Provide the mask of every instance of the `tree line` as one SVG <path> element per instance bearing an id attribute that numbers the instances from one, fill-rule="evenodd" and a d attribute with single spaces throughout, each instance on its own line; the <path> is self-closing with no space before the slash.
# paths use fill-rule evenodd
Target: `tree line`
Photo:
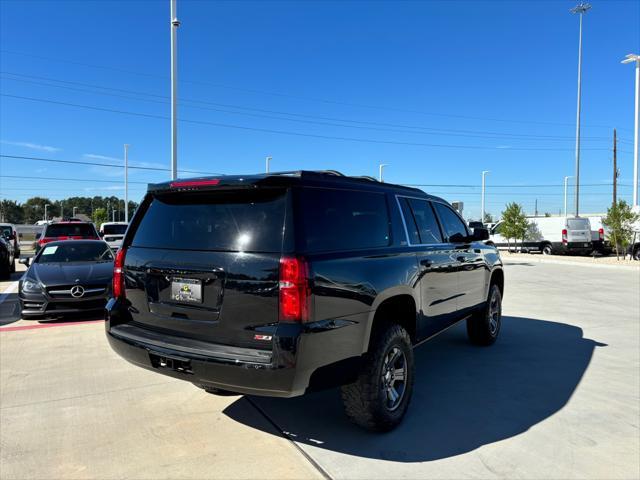
<path id="1" fill-rule="evenodd" d="M 118 221 L 124 221 L 124 200 L 114 196 L 108 197 L 97 196 L 91 197 L 71 197 L 60 200 L 52 200 L 46 197 L 35 196 L 22 203 L 11 200 L 0 200 L 0 221 L 5 223 L 22 224 L 35 224 L 38 220 L 50 220 L 54 218 L 71 218 L 75 209 L 76 214 L 83 214 L 90 218 L 97 224 L 114 219 Z M 129 217 L 131 217 L 138 206 L 137 202 L 129 201 Z M 46 219 L 45 218 L 45 204 L 46 206 Z"/>

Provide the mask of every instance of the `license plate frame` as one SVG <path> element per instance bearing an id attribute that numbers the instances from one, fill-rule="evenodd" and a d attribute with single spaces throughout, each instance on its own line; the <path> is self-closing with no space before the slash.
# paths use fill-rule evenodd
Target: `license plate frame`
<path id="1" fill-rule="evenodd" d="M 203 302 L 202 280 L 182 277 L 173 277 L 171 280 L 171 300 L 174 302 L 184 304 L 202 304 Z"/>

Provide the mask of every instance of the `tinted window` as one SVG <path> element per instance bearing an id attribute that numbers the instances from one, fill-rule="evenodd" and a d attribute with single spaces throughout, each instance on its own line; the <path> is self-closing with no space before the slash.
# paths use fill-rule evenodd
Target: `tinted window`
<path id="1" fill-rule="evenodd" d="M 240 192 L 197 194 L 170 194 L 155 197 L 146 211 L 136 231 L 132 242 L 132 246 L 184 250 L 215 250 L 269 252 L 281 252 L 285 213 L 285 193 L 281 190 L 277 191 Z"/>
<path id="2" fill-rule="evenodd" d="M 568 228 L 572 230 L 589 230 L 590 228 L 590 223 L 588 219 L 578 218 L 568 218 L 567 221 Z"/>
<path id="3" fill-rule="evenodd" d="M 434 205 L 437 211 L 446 237 L 448 241 L 456 234 L 465 237 L 468 235 L 467 230 L 465 225 L 456 213 L 450 208 L 443 204 L 435 202 Z"/>
<path id="4" fill-rule="evenodd" d="M 414 216 L 409 205 L 408 199 L 403 197 L 398 198 L 402 211 L 409 238 L 410 244 L 419 244 L 421 243 L 417 225 L 416 224 Z"/>
<path id="5" fill-rule="evenodd" d="M 65 224 L 52 224 L 47 226 L 44 237 L 80 236 L 83 237 L 96 237 L 96 232 L 94 227 L 92 224 L 82 223 L 69 223 Z"/>
<path id="6" fill-rule="evenodd" d="M 428 201 L 415 199 L 409 199 L 410 204 L 419 230 L 420 239 L 420 243 L 427 244 L 442 243 L 442 238 L 438 224 L 433 211 Z"/>
<path id="7" fill-rule="evenodd" d="M 111 250 L 107 245 L 101 242 L 89 243 L 78 243 L 71 241 L 60 245 L 47 245 L 43 247 L 42 252 L 38 258 L 37 263 L 53 263 L 84 262 L 113 261 L 113 256 Z"/>
<path id="8" fill-rule="evenodd" d="M 13 232 L 12 227 L 10 226 L 0 226 L 0 234 L 2 234 L 11 235 Z"/>
<path id="9" fill-rule="evenodd" d="M 311 251 L 348 250 L 387 246 L 390 240 L 388 211 L 384 194 L 364 192 L 309 188 L 302 191 L 299 215 L 302 225 L 302 241 L 306 250 Z"/>
<path id="10" fill-rule="evenodd" d="M 124 235 L 126 231 L 127 227 L 127 225 L 104 225 L 103 229 L 103 233 L 107 235 Z"/>

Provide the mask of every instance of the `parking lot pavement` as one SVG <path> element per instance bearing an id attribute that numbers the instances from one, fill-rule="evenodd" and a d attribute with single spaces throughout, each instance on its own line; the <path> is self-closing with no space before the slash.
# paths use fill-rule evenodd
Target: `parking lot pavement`
<path id="1" fill-rule="evenodd" d="M 320 478 L 320 472 L 284 437 L 284 433 L 332 478 L 639 478 L 640 474 L 638 417 L 640 397 L 640 274 L 628 269 L 595 269 L 572 265 L 542 264 L 523 260 L 507 265 L 502 336 L 492 348 L 472 347 L 467 343 L 463 324 L 453 328 L 416 350 L 417 372 L 413 401 L 405 421 L 395 432 L 374 435 L 351 426 L 343 415 L 336 389 L 293 399 L 277 399 L 211 396 L 191 385 L 134 367 L 112 353 L 105 341 L 102 322 L 0 332 L 0 478 Z M 40 325 L 22 321 L 18 325 Z"/>
<path id="2" fill-rule="evenodd" d="M 178 381 L 131 366 L 113 353 L 105 340 L 103 322 L 92 322 L 82 325 L 77 324 L 27 330 L 0 331 L 0 475 L 1 479 L 144 478 L 320 478 L 319 474 L 290 441 L 276 434 L 274 427 L 246 400 L 236 397 L 215 397 L 185 382 Z M 248 425 L 237 422 L 221 412 L 233 403 Z"/>
<path id="3" fill-rule="evenodd" d="M 336 390 L 293 399 L 255 399 L 260 407 L 335 479 L 405 478 L 640 478 L 640 445 L 638 425 L 640 394 L 640 274 L 633 270 L 603 270 L 571 265 L 543 264 L 523 261 L 507 265 L 503 325 L 499 341 L 488 349 L 467 344 L 464 324 L 449 330 L 416 350 L 416 376 L 414 396 L 405 422 L 395 431 L 382 435 L 365 433 L 346 424 Z M 232 403 L 224 413 L 243 422 L 235 410 L 242 405 Z"/>

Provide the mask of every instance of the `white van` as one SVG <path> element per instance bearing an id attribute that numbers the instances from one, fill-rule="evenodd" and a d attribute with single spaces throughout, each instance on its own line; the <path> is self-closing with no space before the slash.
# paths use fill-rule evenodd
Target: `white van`
<path id="1" fill-rule="evenodd" d="M 527 219 L 530 226 L 524 240 L 519 239 L 516 243 L 512 238 L 509 244 L 523 251 L 539 251 L 546 255 L 564 253 L 589 254 L 594 250 L 591 238 L 591 226 L 588 218 L 576 217 L 532 217 Z M 506 249 L 508 245 L 507 239 L 501 235 L 503 222 L 498 222 L 490 231 L 490 238 L 486 243 L 495 245 L 498 249 Z"/>
<path id="2" fill-rule="evenodd" d="M 128 226 L 128 222 L 107 222 L 101 224 L 99 232 L 100 236 L 114 251 L 119 249 L 122 243 L 123 238 Z"/>
<path id="3" fill-rule="evenodd" d="M 607 231 L 602 222 L 603 216 L 588 216 L 591 227 L 591 237 L 594 250 L 600 254 L 607 255 L 612 252 L 610 241 L 606 237 Z"/>

